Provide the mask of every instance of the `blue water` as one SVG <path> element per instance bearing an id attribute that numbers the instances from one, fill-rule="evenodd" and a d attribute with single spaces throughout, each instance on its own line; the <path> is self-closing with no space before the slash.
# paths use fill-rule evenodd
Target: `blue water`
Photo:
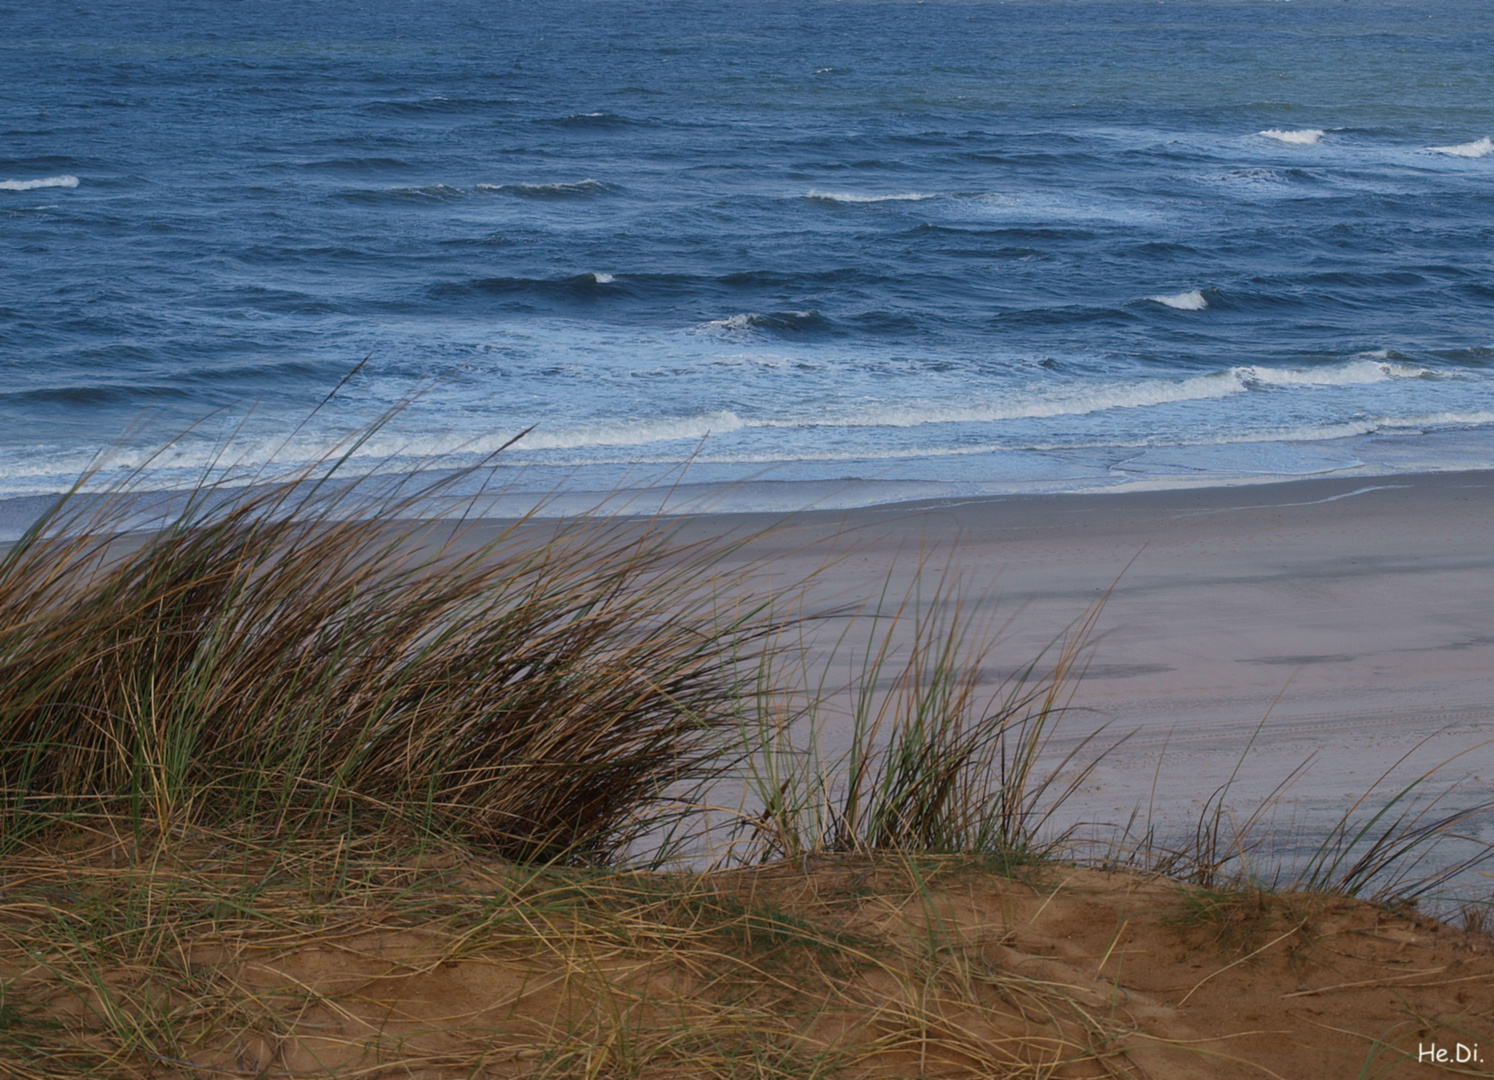
<path id="1" fill-rule="evenodd" d="M 1484 0 L 936 3 L 702 2 L 101 2 L 0 7 L 0 498 L 63 491 L 92 462 L 102 483 L 137 468 L 137 482 L 173 486 L 216 466 L 287 468 L 328 454 L 349 431 L 395 409 L 350 465 L 386 469 L 475 460 L 533 429 L 498 457 L 504 482 L 601 490 L 691 460 L 691 480 L 878 481 L 889 492 L 1064 490 L 1238 478 L 1494 466 L 1494 7 Z"/>

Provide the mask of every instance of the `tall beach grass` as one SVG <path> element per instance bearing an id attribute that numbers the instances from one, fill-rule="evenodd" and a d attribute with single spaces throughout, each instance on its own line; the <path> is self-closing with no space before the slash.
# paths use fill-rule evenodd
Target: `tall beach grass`
<path id="1" fill-rule="evenodd" d="M 723 549 L 674 545 L 659 523 L 597 517 L 543 525 L 514 521 L 477 540 L 471 523 L 415 520 L 431 488 L 365 497 L 362 484 L 307 476 L 236 490 L 206 484 L 172 509 L 170 519 L 146 533 L 120 534 L 119 523 L 138 511 L 139 500 L 124 490 L 90 509 L 65 499 L 0 556 L 0 829 L 10 839 L 59 816 L 106 812 L 161 831 L 193 825 L 275 833 L 355 819 L 434 831 L 513 859 L 607 860 L 659 825 L 691 788 L 731 765 L 721 736 L 738 726 L 743 673 L 767 642 L 773 621 L 766 605 L 724 610 L 710 574 Z"/>

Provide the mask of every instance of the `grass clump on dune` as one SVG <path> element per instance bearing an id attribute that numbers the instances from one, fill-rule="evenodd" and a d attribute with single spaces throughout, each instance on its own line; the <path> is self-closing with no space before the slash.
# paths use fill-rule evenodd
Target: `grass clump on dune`
<path id="1" fill-rule="evenodd" d="M 720 551 L 679 549 L 661 528 L 595 519 L 528 530 L 519 522 L 478 543 L 460 523 L 405 523 L 421 496 L 360 501 L 357 490 L 303 481 L 237 492 L 201 490 L 160 529 L 118 536 L 119 499 L 87 517 L 63 503 L 0 557 L 0 828 L 10 837 L 58 813 L 119 812 L 160 829 L 192 825 L 278 832 L 357 817 L 434 830 L 515 859 L 606 859 L 661 822 L 670 794 L 721 771 L 720 733 L 735 728 L 740 700 L 739 671 L 771 628 L 765 609 L 718 611 L 709 569 Z"/>
<path id="2" fill-rule="evenodd" d="M 979 855 L 1008 863 L 1045 858 L 1064 848 L 1068 833 L 1047 834 L 1050 817 L 1093 768 L 1081 758 L 1099 732 L 1085 739 L 1055 764 L 1038 762 L 1082 675 L 1099 603 L 1027 665 L 991 689 L 982 682 L 997 642 L 994 636 L 974 634 L 957 579 L 946 576 L 928 596 L 919 596 L 920 583 L 890 611 L 886 599 L 861 617 L 874 628 L 859 649 L 846 649 L 844 636 L 824 665 L 828 668 L 840 650 L 850 653 L 849 685 L 827 694 L 823 673 L 805 672 L 772 695 L 745 736 L 747 778 L 761 808 L 739 828 L 755 860 L 881 851 Z M 825 754 L 828 703 L 837 698 L 850 722 L 840 755 Z M 1058 783 L 1058 774 L 1078 762 L 1066 783 Z"/>

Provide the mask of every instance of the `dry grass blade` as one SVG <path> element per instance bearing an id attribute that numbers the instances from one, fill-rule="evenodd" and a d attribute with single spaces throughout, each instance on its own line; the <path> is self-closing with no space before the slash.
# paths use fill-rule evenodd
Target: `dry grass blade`
<path id="1" fill-rule="evenodd" d="M 761 606 L 721 617 L 709 579 L 717 549 L 680 550 L 657 524 L 589 519 L 562 525 L 514 524 L 483 540 L 461 526 L 400 523 L 430 491 L 367 501 L 356 484 L 336 488 L 304 478 L 266 488 L 197 492 L 171 523 L 143 537 L 118 535 L 122 502 L 85 521 L 55 513 L 0 557 L 0 815 L 11 838 L 23 834 L 33 811 L 123 807 L 155 827 L 246 820 L 275 830 L 291 822 L 384 812 L 469 838 L 515 858 L 608 857 L 656 826 L 666 791 L 720 771 L 719 731 L 733 729 L 740 704 L 739 668 L 764 639 L 769 619 Z"/>
<path id="2" fill-rule="evenodd" d="M 939 870 L 909 876 L 895 862 L 867 867 L 881 879 L 885 901 L 859 911 L 831 889 L 804 892 L 805 880 L 774 867 L 712 876 L 524 869 L 448 856 L 419 862 L 394 850 L 299 844 L 247 857 L 206 835 L 176 842 L 171 852 L 120 874 L 113 843 L 59 854 L 30 850 L 12 856 L 9 865 L 29 878 L 0 904 L 0 985 L 7 986 L 7 1030 L 0 1030 L 0 1071 L 50 1078 L 81 1075 L 419 1076 L 808 1077 L 887 1075 L 1041 1077 L 1064 1063 L 1096 1065 L 1119 1053 L 1126 1027 L 1097 1016 L 1073 988 L 1009 973 L 993 978 L 980 958 L 984 930 L 946 925 L 932 950 L 923 894 Z M 41 1010 L 49 1023 L 29 1030 L 15 1020 Z"/>

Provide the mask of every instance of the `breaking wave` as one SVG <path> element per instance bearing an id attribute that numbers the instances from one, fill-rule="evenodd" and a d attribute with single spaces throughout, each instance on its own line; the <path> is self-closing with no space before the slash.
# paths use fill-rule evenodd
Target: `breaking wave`
<path id="1" fill-rule="evenodd" d="M 1223 372 L 1181 380 L 1149 380 L 1084 389 L 1072 387 L 1063 390 L 1014 395 L 1011 399 L 976 405 L 933 403 L 902 406 L 883 406 L 850 412 L 843 415 L 800 420 L 762 420 L 755 423 L 764 427 L 880 427 L 909 428 L 931 424 L 972 423 L 1082 415 L 1113 409 L 1146 407 L 1185 401 L 1214 399 L 1244 392 L 1247 388 L 1235 372 Z"/>
<path id="2" fill-rule="evenodd" d="M 79 179 L 72 175 L 60 175 L 32 180 L 8 180 L 0 181 L 0 190 L 13 191 L 26 191 L 47 188 L 76 188 L 79 184 Z"/>
<path id="3" fill-rule="evenodd" d="M 1468 143 L 1453 145 L 1428 147 L 1429 150 L 1441 154 L 1465 158 L 1482 158 L 1494 151 L 1494 140 L 1486 136 L 1480 139 Z"/>
<path id="4" fill-rule="evenodd" d="M 819 191 L 812 189 L 803 197 L 808 200 L 848 204 L 862 204 L 903 201 L 920 201 L 935 197 L 931 194 L 914 192 L 904 193 L 873 195 Z"/>
<path id="5" fill-rule="evenodd" d="M 819 312 L 811 310 L 765 313 L 742 313 L 704 323 L 699 329 L 735 333 L 756 330 L 792 333 L 813 330 L 824 326 L 826 321 Z"/>
<path id="6" fill-rule="evenodd" d="M 1292 130 L 1268 129 L 1259 132 L 1260 135 L 1285 144 L 1307 146 L 1316 144 L 1326 132 L 1322 129 L 1306 129 Z"/>
<path id="7" fill-rule="evenodd" d="M 1179 310 L 1196 311 L 1208 308 L 1208 303 L 1201 290 L 1196 289 L 1176 294 L 1147 296 L 1148 300 Z"/>
<path id="8" fill-rule="evenodd" d="M 1372 357 L 1360 357 L 1338 364 L 1312 369 L 1287 369 L 1262 366 L 1250 366 L 1231 369 L 1234 373 L 1248 384 L 1280 386 L 1339 386 L 1371 384 L 1396 379 L 1435 378 L 1437 374 L 1426 368 Z"/>
<path id="9" fill-rule="evenodd" d="M 563 449 L 611 446 L 637 446 L 684 440 L 698 441 L 710 435 L 727 433 L 751 426 L 732 411 L 722 411 L 696 416 L 630 421 L 613 421 L 548 430 L 540 427 L 526 435 L 515 444 L 515 449 L 528 450 Z"/>
<path id="10" fill-rule="evenodd" d="M 493 184 L 483 183 L 476 184 L 474 190 L 481 192 L 498 193 L 514 196 L 539 199 L 557 199 L 594 196 L 611 192 L 612 186 L 592 178 L 574 182 Z"/>

